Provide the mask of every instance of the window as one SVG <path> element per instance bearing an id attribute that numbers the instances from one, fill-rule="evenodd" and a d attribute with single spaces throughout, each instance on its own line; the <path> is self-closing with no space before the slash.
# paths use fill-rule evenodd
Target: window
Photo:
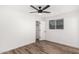
<path id="1" fill-rule="evenodd" d="M 56 20 L 49 20 L 49 29 L 64 29 L 64 20 L 63 19 L 60 19 Z"/>
<path id="2" fill-rule="evenodd" d="M 63 22 L 64 24 L 63 19 L 59 19 L 61 20 L 56 20 L 56 29 L 63 29 L 64 25 L 63 26 Z"/>
<path id="3" fill-rule="evenodd" d="M 55 20 L 50 20 L 49 23 L 49 29 L 55 29 Z"/>

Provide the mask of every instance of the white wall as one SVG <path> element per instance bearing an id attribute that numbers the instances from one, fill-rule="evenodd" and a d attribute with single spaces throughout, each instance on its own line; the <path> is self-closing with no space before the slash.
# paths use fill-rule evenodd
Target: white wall
<path id="1" fill-rule="evenodd" d="M 30 13 L 24 13 L 20 11 L 24 11 L 20 9 L 22 8 L 20 7 L 24 7 L 22 6 L 0 6 L 0 53 L 8 50 L 13 49 L 17 47 L 29 44 L 35 41 L 35 22 L 36 18 L 34 16 L 29 14 Z M 24 10 L 25 12 L 25 9 Z"/>
<path id="2" fill-rule="evenodd" d="M 35 22 L 36 20 L 43 19 L 39 21 L 44 21 L 44 23 L 46 19 L 46 37 L 45 35 L 46 40 L 47 40 L 60 43 L 65 44 L 76 47 L 79 47 L 79 43 L 77 42 L 79 42 L 78 37 L 78 22 L 79 16 L 78 18 L 79 12 L 76 11 L 63 14 L 55 16 L 51 16 L 44 19 L 41 18 L 33 15 L 27 12 L 27 11 L 31 12 L 28 10 L 30 9 L 25 6 L 0 6 L 0 53 L 8 50 L 16 48 L 21 46 L 26 45 L 35 41 L 35 32 L 36 34 L 35 29 L 36 31 L 35 26 L 36 25 Z M 64 18 L 64 30 L 49 30 L 49 24 L 48 26 L 49 20 L 58 19 L 60 18 Z"/>
<path id="3" fill-rule="evenodd" d="M 73 11 L 71 12 L 65 13 L 54 16 L 45 18 L 46 20 L 46 40 L 49 40 L 50 41 L 59 43 L 67 45 L 74 47 L 75 47 L 79 48 L 79 39 L 78 32 L 79 34 L 78 26 L 79 28 L 78 24 L 79 16 L 79 11 Z M 49 20 L 51 20 L 62 19 L 60 18 L 64 18 L 64 29 L 61 30 L 61 29 L 50 30 L 49 27 Z"/>

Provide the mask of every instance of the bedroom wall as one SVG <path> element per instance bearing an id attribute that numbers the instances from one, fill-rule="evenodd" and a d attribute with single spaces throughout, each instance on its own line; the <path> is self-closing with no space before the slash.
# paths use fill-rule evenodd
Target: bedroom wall
<path id="1" fill-rule="evenodd" d="M 46 26 L 45 30 L 46 28 L 45 33 L 46 31 L 45 35 L 45 39 L 53 42 L 57 42 L 63 44 L 69 45 L 75 47 L 79 47 L 79 42 L 78 38 L 79 40 L 78 33 L 79 33 L 78 28 L 78 20 L 79 22 L 78 18 L 79 20 L 78 14 L 79 16 L 79 11 L 74 11 L 66 13 L 61 14 L 54 16 L 45 17 L 45 19 L 35 16 L 33 15 L 35 14 L 30 14 L 26 12 L 28 11 L 30 12 L 26 6 L 7 6 L 3 5 L 5 6 L 0 6 L 0 53 L 5 51 L 9 51 L 8 50 L 16 48 L 22 46 L 29 44 L 33 42 L 35 42 L 35 32 L 36 34 L 35 29 L 36 28 L 35 25 L 36 25 L 35 22 L 37 20 L 42 19 L 43 22 L 46 22 L 45 25 L 46 23 L 45 28 Z M 56 30 L 58 29 L 54 30 L 50 30 L 49 27 L 49 20 L 51 20 L 55 19 L 53 20 L 58 19 L 60 18 L 64 18 L 64 29 L 62 30 Z"/>
<path id="2" fill-rule="evenodd" d="M 23 8 L 26 8 L 26 6 L 0 6 L 0 53 L 6 51 L 11 50 L 9 49 L 14 49 L 14 48 L 29 44 L 33 42 L 35 42 L 35 20 L 37 20 L 36 16 L 35 18 L 34 15 L 30 15 L 30 13 L 26 13 L 26 9 L 23 10 Z"/>
<path id="3" fill-rule="evenodd" d="M 70 12 L 57 15 L 45 18 L 46 20 L 46 40 L 49 40 L 50 41 L 59 43 L 67 45 L 74 47 L 75 47 L 79 48 L 79 35 L 78 37 L 79 29 L 78 31 L 79 23 L 78 25 L 79 17 L 79 11 L 78 10 L 76 11 L 72 11 Z M 49 20 L 53 20 L 60 19 L 63 18 L 64 18 L 64 29 L 56 29 L 54 30 L 55 29 L 50 30 L 49 27 Z"/>

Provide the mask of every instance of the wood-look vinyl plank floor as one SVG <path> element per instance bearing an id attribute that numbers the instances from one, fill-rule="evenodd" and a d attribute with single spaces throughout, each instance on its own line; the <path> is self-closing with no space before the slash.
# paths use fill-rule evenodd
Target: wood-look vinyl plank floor
<path id="1" fill-rule="evenodd" d="M 69 46 L 64 45 L 53 42 L 48 41 L 44 40 L 42 40 L 36 43 L 33 43 L 22 47 L 11 50 L 3 53 L 1 54 L 79 54 L 79 49 L 78 48 L 74 48 Z"/>

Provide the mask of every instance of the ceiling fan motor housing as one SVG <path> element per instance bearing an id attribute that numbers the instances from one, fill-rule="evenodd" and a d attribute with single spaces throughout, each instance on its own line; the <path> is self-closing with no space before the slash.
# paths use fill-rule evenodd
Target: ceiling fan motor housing
<path id="1" fill-rule="evenodd" d="M 42 13 L 44 11 L 42 10 L 38 10 L 38 13 Z"/>

